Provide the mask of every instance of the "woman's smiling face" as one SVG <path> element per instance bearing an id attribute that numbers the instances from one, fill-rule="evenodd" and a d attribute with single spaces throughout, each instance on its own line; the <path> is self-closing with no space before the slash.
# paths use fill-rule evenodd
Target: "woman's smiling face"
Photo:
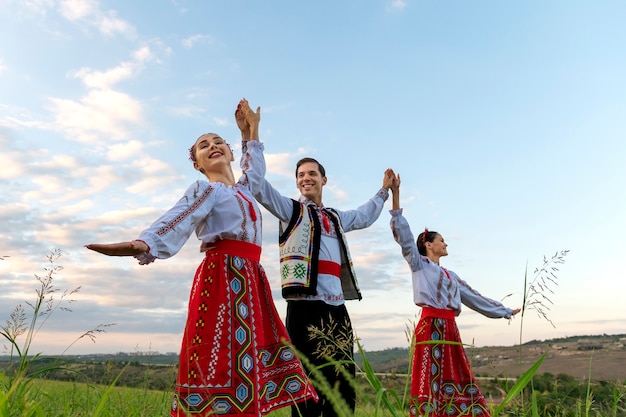
<path id="1" fill-rule="evenodd" d="M 205 173 L 213 171 L 217 168 L 224 168 L 220 166 L 226 163 L 227 167 L 235 159 L 230 148 L 226 141 L 216 134 L 212 133 L 207 133 L 198 138 L 194 146 L 194 157 L 195 155 L 194 167 L 201 172 Z"/>

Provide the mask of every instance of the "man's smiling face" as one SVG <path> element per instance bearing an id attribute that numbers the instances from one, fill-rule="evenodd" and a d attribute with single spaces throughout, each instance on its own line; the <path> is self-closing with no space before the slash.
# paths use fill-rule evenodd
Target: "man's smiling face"
<path id="1" fill-rule="evenodd" d="M 321 175 L 318 164 L 313 162 L 306 162 L 298 166 L 296 184 L 298 189 L 303 196 L 321 206 L 322 196 L 322 187 L 326 184 L 327 178 Z"/>

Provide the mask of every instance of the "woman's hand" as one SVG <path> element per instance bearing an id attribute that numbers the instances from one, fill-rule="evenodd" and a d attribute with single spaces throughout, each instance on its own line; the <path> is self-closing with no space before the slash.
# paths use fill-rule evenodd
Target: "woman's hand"
<path id="1" fill-rule="evenodd" d="M 251 139 L 250 134 L 250 126 L 246 118 L 246 114 L 244 110 L 245 106 L 249 107 L 246 100 L 242 99 L 239 103 L 235 112 L 235 118 L 237 125 L 241 132 L 242 136 L 242 140 L 247 140 Z"/>
<path id="2" fill-rule="evenodd" d="M 259 130 L 258 132 L 261 117 L 260 112 L 260 107 L 257 107 L 256 112 L 251 109 L 247 100 L 245 98 L 240 101 L 236 114 L 236 120 L 237 118 L 237 112 L 241 112 L 243 116 L 245 122 L 248 126 L 248 140 L 259 140 Z"/>
<path id="3" fill-rule="evenodd" d="M 123 242 L 108 244 L 91 244 L 85 245 L 86 248 L 109 256 L 135 256 L 143 253 L 149 251 L 149 246 L 145 242 L 138 240 L 127 242 Z"/>

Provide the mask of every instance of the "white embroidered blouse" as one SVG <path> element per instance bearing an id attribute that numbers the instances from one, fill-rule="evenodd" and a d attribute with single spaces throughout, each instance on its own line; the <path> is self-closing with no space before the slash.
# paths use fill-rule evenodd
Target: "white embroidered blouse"
<path id="1" fill-rule="evenodd" d="M 246 174 L 248 157 L 244 154 L 241 161 L 243 174 L 235 186 L 229 186 L 219 182 L 197 181 L 190 186 L 180 200 L 149 227 L 141 233 L 138 239 L 143 241 L 150 247 L 150 251 L 136 257 L 142 264 L 153 262 L 156 258 L 163 259 L 171 257 L 178 252 L 194 232 L 199 240 L 204 244 L 227 239 L 244 241 L 261 246 L 262 238 L 261 212 L 250 190 Z"/>
<path id="2" fill-rule="evenodd" d="M 412 273 L 412 278 L 414 301 L 416 305 L 444 309 L 452 309 L 458 317 L 460 313 L 462 304 L 490 318 L 511 318 L 512 309 L 506 307 L 500 302 L 483 296 L 472 288 L 456 274 L 438 265 L 425 256 L 420 255 L 414 238 L 407 220 L 402 214 L 402 209 L 398 210 L 390 210 L 391 218 L 390 224 L 395 239 L 402 249 L 402 254 L 409 265 Z"/>

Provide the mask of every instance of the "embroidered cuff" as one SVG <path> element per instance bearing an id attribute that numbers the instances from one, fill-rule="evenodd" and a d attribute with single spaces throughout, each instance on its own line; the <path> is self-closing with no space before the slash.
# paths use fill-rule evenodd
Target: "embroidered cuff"
<path id="1" fill-rule="evenodd" d="M 385 189 L 386 188 L 382 188 L 375 194 L 383 199 L 383 201 L 387 201 L 387 200 L 389 196 L 389 190 Z"/>
<path id="2" fill-rule="evenodd" d="M 156 256 L 152 255 L 149 250 L 138 255 L 135 255 L 134 258 L 138 260 L 140 265 L 146 265 L 152 263 L 156 258 Z"/>

